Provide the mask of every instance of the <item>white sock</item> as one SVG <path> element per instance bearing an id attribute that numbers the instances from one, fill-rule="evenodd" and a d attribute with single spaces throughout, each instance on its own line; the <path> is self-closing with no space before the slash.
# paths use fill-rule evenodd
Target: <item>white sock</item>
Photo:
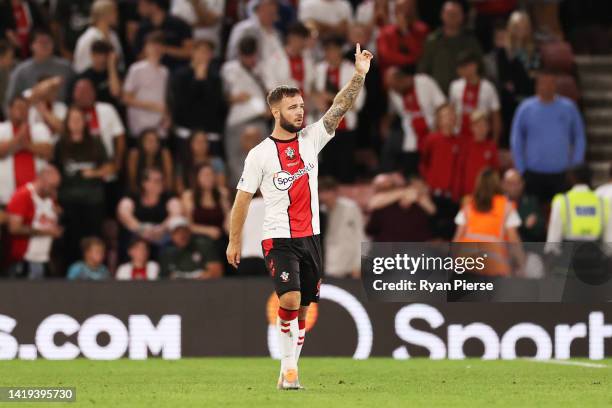
<path id="1" fill-rule="evenodd" d="M 280 308 L 279 309 L 279 315 L 277 318 L 277 329 L 279 337 L 279 345 L 281 357 L 281 373 L 288 369 L 297 369 L 297 364 L 295 356 L 295 351 L 297 346 L 299 331 L 297 316 L 297 311 L 290 311 Z"/>
<path id="2" fill-rule="evenodd" d="M 296 364 L 297 364 L 299 359 L 305 338 L 305 320 L 298 320 L 299 333 L 298 334 L 298 340 L 296 346 L 295 356 Z"/>

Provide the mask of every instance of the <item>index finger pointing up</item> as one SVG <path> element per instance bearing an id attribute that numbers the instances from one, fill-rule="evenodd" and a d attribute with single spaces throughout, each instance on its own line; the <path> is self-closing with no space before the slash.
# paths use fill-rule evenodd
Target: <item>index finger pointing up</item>
<path id="1" fill-rule="evenodd" d="M 361 48 L 359 43 L 357 43 L 356 46 L 356 53 L 358 56 L 361 52 Z"/>

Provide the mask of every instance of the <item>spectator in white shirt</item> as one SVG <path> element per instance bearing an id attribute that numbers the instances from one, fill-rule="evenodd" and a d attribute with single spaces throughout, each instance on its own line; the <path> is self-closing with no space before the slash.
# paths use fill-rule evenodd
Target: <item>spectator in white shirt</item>
<path id="1" fill-rule="evenodd" d="M 144 129 L 159 127 L 161 136 L 166 137 L 169 124 L 169 119 L 166 101 L 166 89 L 169 73 L 168 69 L 161 64 L 164 44 L 162 32 L 152 32 L 147 37 L 144 52 L 146 58 L 131 65 L 124 84 L 124 101 L 128 108 L 128 124 L 131 137 L 136 138 Z"/>
<path id="2" fill-rule="evenodd" d="M 315 73 L 315 63 L 308 47 L 308 42 L 310 38 L 310 32 L 307 27 L 298 22 L 289 27 L 285 41 L 285 45 L 284 50 L 277 52 L 273 56 L 262 62 L 266 85 L 270 89 L 283 85 L 295 86 L 301 90 L 304 100 L 308 105 L 308 99 L 314 87 Z"/>
<path id="3" fill-rule="evenodd" d="M 0 206 L 6 205 L 16 189 L 34 180 L 37 172 L 53 157 L 53 147 L 51 135 L 47 127 L 40 122 L 30 126 L 27 121 L 29 105 L 27 100 L 21 96 L 15 96 L 9 105 L 8 121 L 0 123 Z"/>
<path id="4" fill-rule="evenodd" d="M 226 130 L 224 136 L 225 151 L 232 179 L 240 176 L 240 172 L 234 174 L 235 170 L 242 167 L 242 155 L 240 137 L 245 127 L 250 126 L 258 128 L 262 134 L 268 134 L 268 128 L 266 120 L 269 114 L 266 102 L 267 90 L 265 86 L 257 60 L 257 44 L 254 37 L 244 37 L 239 44 L 239 59 L 226 62 L 223 66 L 221 71 L 226 97 L 230 106 L 226 122 Z"/>
<path id="5" fill-rule="evenodd" d="M 396 0 L 365 0 L 357 6 L 355 14 L 355 20 L 360 23 L 367 25 L 369 29 L 374 29 L 377 27 L 383 27 L 389 24 L 395 24 L 395 12 Z"/>
<path id="6" fill-rule="evenodd" d="M 260 193 L 256 193 L 251 201 L 244 224 L 242 235 L 242 240 L 241 261 L 236 272 L 238 276 L 265 276 L 268 274 L 264 260 L 262 246 L 262 237 L 263 221 L 265 213 L 265 205 L 264 200 Z"/>
<path id="7" fill-rule="evenodd" d="M 353 14 L 351 4 L 346 0 L 302 0 L 299 5 L 298 14 L 299 20 L 310 26 L 313 26 L 321 36 L 334 35 L 341 35 L 346 36 L 349 24 L 353 19 Z"/>
<path id="8" fill-rule="evenodd" d="M 119 173 L 123 165 L 123 161 L 126 149 L 125 134 L 125 129 L 119 115 L 114 106 L 109 103 L 97 101 L 96 93 L 92 82 L 88 79 L 83 78 L 76 82 L 73 92 L 73 98 L 74 104 L 80 108 L 84 113 L 87 123 L 89 134 L 95 137 L 99 137 L 104 145 L 107 156 L 115 164 L 115 174 Z"/>
<path id="9" fill-rule="evenodd" d="M 355 175 L 354 166 L 355 137 L 354 132 L 358 124 L 358 113 L 361 109 L 365 101 L 365 89 L 361 89 L 353 105 L 340 122 L 336 130 L 336 137 L 334 143 L 330 144 L 321 153 L 322 157 L 320 170 L 320 174 L 332 176 L 342 183 L 352 182 Z M 325 54 L 325 59 L 317 65 L 315 85 L 316 94 L 314 98 L 317 109 L 321 115 L 329 109 L 336 95 L 343 85 L 349 82 L 354 72 L 354 63 L 344 59 L 343 48 L 345 43 L 343 38 L 338 36 L 324 38 L 323 43 Z"/>
<path id="10" fill-rule="evenodd" d="M 389 104 L 390 112 L 384 120 L 383 132 L 388 134 L 384 148 L 382 161 L 386 167 L 395 162 L 398 156 L 405 175 L 417 174 L 419 153 L 423 147 L 426 136 L 434 129 L 437 109 L 446 102 L 446 98 L 434 80 L 426 74 L 415 74 L 415 66 L 407 65 L 399 68 L 391 67 L 385 72 L 385 77 L 389 90 Z M 391 133 L 390 123 L 393 115 L 398 115 L 402 126 L 398 131 Z M 383 170 L 391 171 L 398 170 L 394 166 L 389 167 Z"/>
<path id="11" fill-rule="evenodd" d="M 255 11 L 251 17 L 240 22 L 234 26 L 229 38 L 226 56 L 227 60 L 238 58 L 239 54 L 239 44 L 242 39 L 248 37 L 252 37 L 256 39 L 257 43 L 259 61 L 265 61 L 276 53 L 282 52 L 283 48 L 280 36 L 274 25 L 278 18 L 278 5 L 276 0 L 255 0 L 253 10 Z"/>
<path id="12" fill-rule="evenodd" d="M 471 138 L 470 121 L 470 115 L 475 111 L 481 111 L 491 118 L 492 134 L 492 139 L 497 142 L 501 134 L 502 128 L 502 123 L 500 109 L 500 103 L 498 95 L 494 85 L 486 79 L 481 77 L 479 73 L 480 56 L 471 52 L 464 52 L 459 55 L 457 73 L 459 77 L 451 83 L 449 90 L 449 97 L 451 104 L 457 109 L 457 117 L 461 119 L 461 135 L 465 137 Z"/>
<path id="13" fill-rule="evenodd" d="M 115 278 L 118 280 L 157 280 L 159 276 L 159 265 L 155 262 L 148 259 L 150 254 L 148 244 L 143 238 L 135 238 L 130 244 L 128 248 L 128 254 L 130 258 L 130 262 L 120 265 L 116 273 Z"/>
<path id="14" fill-rule="evenodd" d="M 209 41 L 214 45 L 214 49 L 218 51 L 220 49 L 221 31 L 223 17 L 225 8 L 226 0 L 172 0 L 170 11 L 171 14 L 182 19 L 194 28 L 193 33 L 193 38 L 199 40 L 201 39 Z"/>
<path id="15" fill-rule="evenodd" d="M 58 92 L 63 83 L 62 76 L 48 77 L 43 76 L 37 84 L 31 89 L 23 93 L 29 98 L 30 107 L 28 115 L 28 121 L 31 127 L 37 123 L 41 123 L 47 126 L 51 132 L 55 141 L 59 139 L 59 137 L 63 131 L 63 126 L 67 111 L 67 105 L 58 99 Z"/>
<path id="16" fill-rule="evenodd" d="M 327 219 L 323 237 L 324 263 L 325 276 L 338 278 L 351 277 L 356 278 L 360 277 L 361 253 L 361 244 L 365 239 L 363 214 L 357 203 L 348 198 L 339 196 L 337 183 L 331 178 L 323 178 L 319 179 L 319 195 L 322 206 Z"/>
<path id="17" fill-rule="evenodd" d="M 91 50 L 92 44 L 97 40 L 106 40 L 112 45 L 117 56 L 121 67 L 123 59 L 122 47 L 119 38 L 113 29 L 117 25 L 118 19 L 118 13 L 115 1 L 111 0 L 96 0 L 91 7 L 91 18 L 92 24 L 79 38 L 76 45 L 74 56 L 73 68 L 77 74 L 83 72 L 92 65 Z"/>
<path id="18" fill-rule="evenodd" d="M 612 164 L 609 169 L 609 178 L 607 182 L 599 186 L 595 191 L 596 195 L 599 197 L 608 199 L 612 201 Z"/>

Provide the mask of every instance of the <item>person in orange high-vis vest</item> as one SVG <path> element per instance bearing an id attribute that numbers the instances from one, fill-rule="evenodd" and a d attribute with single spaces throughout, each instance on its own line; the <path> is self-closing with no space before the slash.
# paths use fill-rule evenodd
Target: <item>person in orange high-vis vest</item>
<path id="1" fill-rule="evenodd" d="M 499 177 L 496 171 L 486 168 L 478 176 L 474 194 L 465 198 L 463 205 L 454 221 L 458 225 L 453 242 L 464 243 L 458 247 L 458 255 L 472 257 L 486 255 L 485 268 L 481 271 L 474 270 L 473 272 L 490 276 L 510 276 L 512 272 L 512 257 L 521 270 L 524 260 L 518 228 L 521 224 L 521 219 L 511 202 L 503 194 Z M 469 246 L 465 243 L 474 243 Z"/>

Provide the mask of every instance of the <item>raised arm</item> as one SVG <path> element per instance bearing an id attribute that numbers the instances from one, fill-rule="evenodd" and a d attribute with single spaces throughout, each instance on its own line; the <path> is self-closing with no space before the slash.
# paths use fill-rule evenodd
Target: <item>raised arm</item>
<path id="1" fill-rule="evenodd" d="M 323 117 L 323 122 L 327 132 L 330 134 L 334 132 L 344 116 L 353 105 L 360 91 L 364 84 L 365 77 L 370 67 L 370 62 L 373 57 L 369 51 L 365 50 L 361 51 L 360 44 L 357 44 L 355 58 L 355 73 L 349 82 L 338 92 L 333 101 L 332 105 Z"/>
<path id="2" fill-rule="evenodd" d="M 242 239 L 242 232 L 248 211 L 249 206 L 253 196 L 253 194 L 240 190 L 238 190 L 233 207 L 231 211 L 230 220 L 229 243 L 226 253 L 228 262 L 229 263 L 236 268 L 240 262 Z"/>

